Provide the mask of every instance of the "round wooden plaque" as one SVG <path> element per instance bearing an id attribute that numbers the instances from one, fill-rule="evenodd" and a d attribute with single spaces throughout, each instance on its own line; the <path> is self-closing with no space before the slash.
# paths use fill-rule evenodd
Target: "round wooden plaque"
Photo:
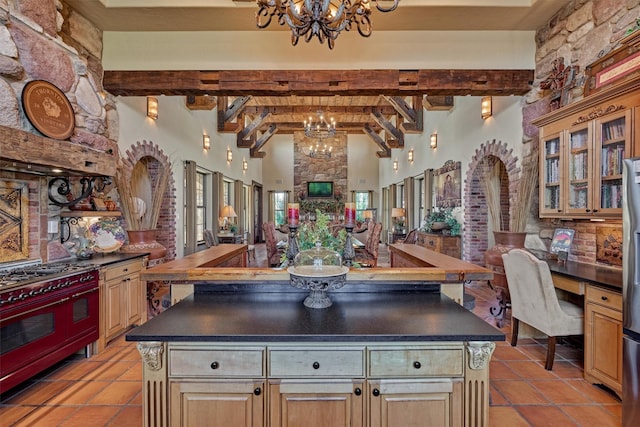
<path id="1" fill-rule="evenodd" d="M 39 131 L 46 136 L 51 138 L 63 140 L 68 138 L 72 135 L 75 125 L 75 117 L 72 105 L 63 92 L 54 85 L 46 81 L 40 80 L 34 80 L 26 84 L 22 93 L 22 104 L 27 117 L 31 124 Z"/>

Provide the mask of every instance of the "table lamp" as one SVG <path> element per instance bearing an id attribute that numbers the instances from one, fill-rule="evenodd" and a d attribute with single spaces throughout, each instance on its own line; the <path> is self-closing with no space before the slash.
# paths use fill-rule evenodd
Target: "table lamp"
<path id="1" fill-rule="evenodd" d="M 221 209 L 220 214 L 220 216 L 224 218 L 223 229 L 223 230 L 227 230 L 228 228 L 229 222 L 229 218 L 233 218 L 237 217 L 237 215 L 234 209 L 231 205 L 226 205 Z"/>
<path id="2" fill-rule="evenodd" d="M 397 232 L 401 232 L 403 231 L 404 223 L 405 209 L 403 208 L 392 208 L 392 211 L 391 215 L 393 219 L 394 217 L 394 227 L 396 231 Z"/>

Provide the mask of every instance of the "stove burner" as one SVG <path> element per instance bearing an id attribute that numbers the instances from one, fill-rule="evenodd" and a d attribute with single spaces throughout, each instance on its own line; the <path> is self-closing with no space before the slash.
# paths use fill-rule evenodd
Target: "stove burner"
<path id="1" fill-rule="evenodd" d="M 10 269 L 4 271 L 0 271 L 0 288 L 9 285 L 23 284 L 31 283 L 37 280 L 47 280 L 65 273 L 68 273 L 86 269 L 93 266 L 89 263 L 78 263 L 61 262 L 57 263 L 40 264 L 21 266 Z"/>

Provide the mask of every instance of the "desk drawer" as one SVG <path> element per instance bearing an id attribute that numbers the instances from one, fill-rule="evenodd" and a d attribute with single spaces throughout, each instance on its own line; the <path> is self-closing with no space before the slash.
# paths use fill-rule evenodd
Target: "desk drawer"
<path id="1" fill-rule="evenodd" d="M 174 377 L 257 377 L 264 377 L 264 348 L 236 349 L 171 349 L 169 355 L 169 376 Z"/>
<path id="2" fill-rule="evenodd" d="M 109 281 L 116 278 L 138 272 L 142 271 L 142 261 L 139 259 L 132 261 L 119 263 L 105 268 L 105 280 Z"/>
<path id="3" fill-rule="evenodd" d="M 364 348 L 342 348 L 340 349 L 269 349 L 269 376 L 278 378 L 297 377 L 364 377 L 365 372 L 364 365 Z"/>
<path id="4" fill-rule="evenodd" d="M 431 348 L 427 349 L 413 348 L 400 348 L 396 349 L 369 349 L 369 377 L 406 377 L 445 376 L 462 376 L 464 371 L 463 366 L 464 360 L 462 348 Z"/>
<path id="5" fill-rule="evenodd" d="M 595 286 L 587 286 L 586 293 L 586 302 L 590 302 L 596 304 L 604 306 L 617 311 L 622 311 L 622 293 L 606 289 Z"/>

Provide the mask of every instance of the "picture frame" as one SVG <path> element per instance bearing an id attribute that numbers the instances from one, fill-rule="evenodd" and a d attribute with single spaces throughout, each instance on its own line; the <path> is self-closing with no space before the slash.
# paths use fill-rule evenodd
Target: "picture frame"
<path id="1" fill-rule="evenodd" d="M 436 200 L 435 206 L 441 208 L 453 208 L 461 206 L 461 161 L 455 162 L 449 159 L 444 165 L 444 166 L 434 171 L 434 181 Z"/>

